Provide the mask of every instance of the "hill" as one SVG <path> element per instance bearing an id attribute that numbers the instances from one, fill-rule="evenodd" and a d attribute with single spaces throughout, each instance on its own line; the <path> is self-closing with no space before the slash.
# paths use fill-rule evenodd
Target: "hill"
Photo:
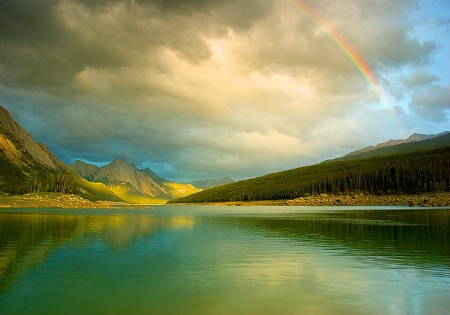
<path id="1" fill-rule="evenodd" d="M 305 196 L 324 194 L 350 194 L 359 193 L 379 195 L 388 194 L 410 194 L 428 192 L 450 191 L 450 135 L 444 135 L 436 138 L 413 143 L 406 143 L 393 147 L 380 148 L 371 152 L 366 152 L 351 158 L 331 160 L 324 163 L 288 170 L 205 190 L 187 197 L 171 201 L 175 203 L 190 203 L 269 200 L 292 199 Z M 373 155 L 369 157 L 360 157 L 369 153 Z"/>
<path id="2" fill-rule="evenodd" d="M 436 148 L 450 144 L 450 132 L 447 131 L 436 135 L 427 135 L 415 133 L 408 138 L 403 140 L 390 140 L 386 142 L 378 144 L 379 145 L 364 148 L 350 153 L 341 157 L 329 161 L 343 160 L 358 159 L 379 156 L 394 154 L 399 153 L 404 153 L 424 149 Z"/>
<path id="3" fill-rule="evenodd" d="M 362 153 L 364 153 L 378 149 L 386 147 L 390 147 L 399 145 L 400 144 L 414 142 L 419 142 L 425 140 L 430 139 L 444 135 L 450 133 L 449 131 L 447 131 L 435 135 L 433 134 L 430 135 L 424 134 L 415 133 L 405 139 L 400 139 L 394 140 L 392 139 L 382 143 L 380 143 L 374 146 L 369 146 L 347 154 L 343 157 L 349 157 L 356 156 Z"/>
<path id="4" fill-rule="evenodd" d="M 50 151 L 44 144 L 36 142 L 29 133 L 16 122 L 12 118 L 7 110 L 0 106 L 0 192 L 6 194 L 20 194 L 34 192 L 44 192 L 75 193 L 85 198 L 92 200 L 98 200 L 121 201 L 121 199 L 114 194 L 104 185 L 90 183 L 79 176 L 74 172 L 54 155 Z"/>
<path id="5" fill-rule="evenodd" d="M 169 181 L 158 176 L 148 167 L 143 170 L 139 170 L 136 166 L 116 157 L 112 162 L 99 168 L 97 166 L 80 161 L 75 162 L 69 167 L 80 175 L 94 183 L 102 183 L 118 196 L 122 199 L 130 203 L 138 203 L 142 204 L 157 203 L 164 203 L 171 199 L 183 197 L 201 190 L 189 184 L 182 184 Z"/>

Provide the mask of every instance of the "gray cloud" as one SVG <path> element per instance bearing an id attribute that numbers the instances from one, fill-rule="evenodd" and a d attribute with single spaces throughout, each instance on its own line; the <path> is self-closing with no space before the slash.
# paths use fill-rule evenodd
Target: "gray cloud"
<path id="1" fill-rule="evenodd" d="M 438 80 L 438 78 L 436 75 L 430 74 L 424 71 L 417 71 L 412 73 L 408 76 L 401 78 L 402 83 L 406 88 L 410 89 L 414 89 L 423 87 L 428 85 Z"/>
<path id="2" fill-rule="evenodd" d="M 426 64 L 430 61 L 430 57 L 437 47 L 433 42 L 429 41 L 422 42 L 405 32 L 405 28 L 392 25 L 390 25 L 389 28 L 385 28 L 381 37 L 381 41 L 377 43 L 377 48 L 374 49 L 378 56 L 377 60 L 387 66 L 403 66 L 408 64 L 417 65 Z"/>
<path id="3" fill-rule="evenodd" d="M 426 119 L 430 119 L 437 122 L 441 122 L 448 121 L 450 117 L 450 88 L 446 88 L 438 85 L 433 85 L 429 88 L 421 93 L 414 94 L 409 105 L 409 108 L 416 113 Z"/>

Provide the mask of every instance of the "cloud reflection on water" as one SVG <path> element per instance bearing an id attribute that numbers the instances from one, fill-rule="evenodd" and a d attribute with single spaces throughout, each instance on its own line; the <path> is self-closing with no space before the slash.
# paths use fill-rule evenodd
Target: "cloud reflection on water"
<path id="1" fill-rule="evenodd" d="M 83 302 L 85 312 L 128 310 L 171 312 L 192 311 L 203 313 L 219 312 L 262 313 L 276 310 L 282 313 L 299 311 L 313 313 L 345 312 L 372 313 L 437 311 L 450 307 L 443 294 L 450 286 L 449 246 L 448 239 L 450 216 L 448 210 L 346 211 L 309 211 L 288 208 L 285 212 L 274 212 L 272 207 L 236 209 L 173 206 L 144 211 L 77 212 L 61 214 L 37 213 L 0 213 L 0 308 L 31 307 L 33 300 L 40 301 L 43 312 L 57 300 L 74 297 Z M 14 306 L 14 299 L 30 298 L 30 305 Z M 22 297 L 19 290 L 31 290 L 35 286 L 39 288 Z M 55 287 L 59 287 L 57 296 L 48 295 Z M 93 295 L 85 294 L 95 289 Z"/>

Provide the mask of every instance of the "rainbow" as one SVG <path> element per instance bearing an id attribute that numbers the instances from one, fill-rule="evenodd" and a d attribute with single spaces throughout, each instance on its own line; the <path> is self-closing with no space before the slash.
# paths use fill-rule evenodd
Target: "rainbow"
<path id="1" fill-rule="evenodd" d="M 336 45 L 338 49 L 342 51 L 347 58 L 354 66 L 362 76 L 369 84 L 378 97 L 383 101 L 383 93 L 382 93 L 374 73 L 370 67 L 365 61 L 349 43 L 336 31 L 332 27 L 332 26 L 313 9 L 299 0 L 290 0 L 295 4 L 302 9 L 306 16 L 316 24 L 323 28 L 323 29 L 331 40 Z"/>

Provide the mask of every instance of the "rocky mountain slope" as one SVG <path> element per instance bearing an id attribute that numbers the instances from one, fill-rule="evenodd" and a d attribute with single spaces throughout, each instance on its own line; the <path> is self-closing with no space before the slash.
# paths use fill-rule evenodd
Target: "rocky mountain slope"
<path id="1" fill-rule="evenodd" d="M 7 110 L 0 106 L 0 149 L 4 157 L 12 163 L 22 167 L 32 167 L 35 165 L 39 165 L 54 170 L 68 170 L 67 166 L 57 158 L 41 143 L 37 143 L 27 131 L 14 121 Z"/>
<path id="2" fill-rule="evenodd" d="M 36 142 L 31 135 L 12 118 L 8 111 L 0 106 L 0 193 L 7 194 L 17 194 L 41 192 L 73 193 L 92 200 L 125 201 L 132 203 L 164 203 L 168 200 L 184 196 L 200 190 L 189 184 L 181 184 L 168 181 L 158 176 L 151 169 L 139 170 L 133 165 L 119 159 L 115 159 L 107 165 L 100 167 L 77 160 L 70 168 L 49 151 L 45 145 Z"/>
<path id="3" fill-rule="evenodd" d="M 155 173 L 148 167 L 144 168 L 146 169 L 140 170 L 150 176 L 156 183 L 161 184 L 168 181 L 165 179 L 160 177 Z M 199 186 L 198 188 L 200 188 Z"/>
<path id="4" fill-rule="evenodd" d="M 79 160 L 76 160 L 73 164 L 68 167 L 70 168 L 78 174 L 85 179 L 89 181 L 93 181 L 95 177 L 98 173 L 100 168 L 93 164 L 89 164 Z"/>
<path id="5" fill-rule="evenodd" d="M 83 197 L 93 200 L 99 200 L 122 201 L 103 184 L 94 184 L 87 181 L 80 177 L 54 155 L 50 151 L 44 144 L 36 142 L 29 133 L 16 122 L 11 116 L 7 110 L 0 106 L 0 193 L 13 194 L 17 194 L 42 191 L 67 193 L 75 193 Z"/>

